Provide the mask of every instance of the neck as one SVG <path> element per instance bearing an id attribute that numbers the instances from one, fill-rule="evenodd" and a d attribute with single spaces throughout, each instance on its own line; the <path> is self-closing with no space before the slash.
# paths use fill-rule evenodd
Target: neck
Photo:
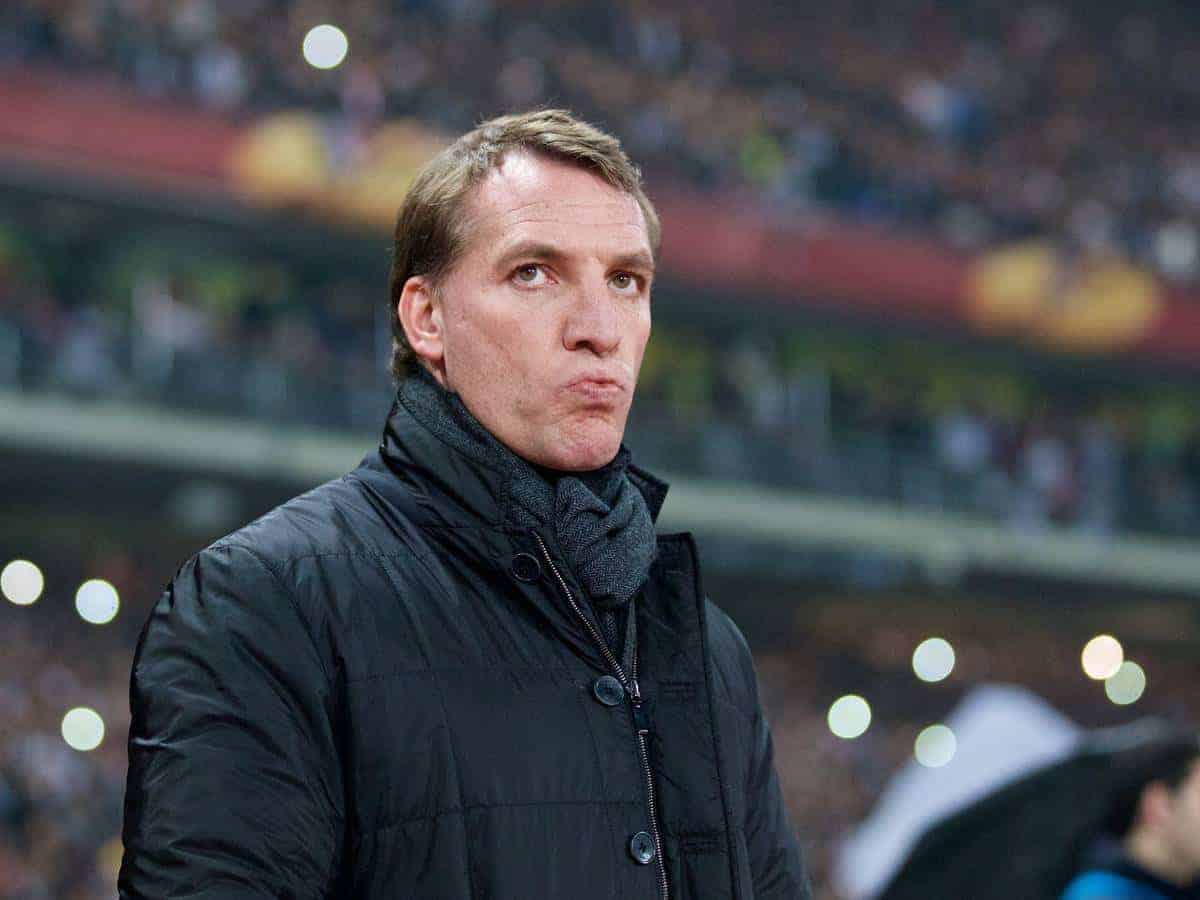
<path id="1" fill-rule="evenodd" d="M 1135 828 L 1122 844 L 1129 858 L 1147 871 L 1166 882 L 1182 888 L 1190 884 L 1200 873 L 1196 868 L 1179 859 L 1177 854 L 1157 835 L 1142 828 Z"/>

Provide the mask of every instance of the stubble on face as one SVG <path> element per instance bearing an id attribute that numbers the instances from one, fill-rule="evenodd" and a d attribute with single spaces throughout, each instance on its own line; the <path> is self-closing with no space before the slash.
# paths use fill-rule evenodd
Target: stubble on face
<path id="1" fill-rule="evenodd" d="M 526 154 L 513 154 L 479 186 L 467 204 L 465 252 L 442 283 L 445 381 L 483 425 L 503 443 L 533 463 L 565 471 L 592 470 L 610 461 L 619 447 L 650 328 L 649 293 L 654 268 L 644 218 L 636 199 L 578 167 Z M 613 384 L 576 383 L 586 376 L 613 380 Z"/>

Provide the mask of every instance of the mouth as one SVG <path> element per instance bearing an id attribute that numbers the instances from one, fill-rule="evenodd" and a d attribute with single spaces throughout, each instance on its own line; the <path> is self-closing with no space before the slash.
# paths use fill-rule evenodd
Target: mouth
<path id="1" fill-rule="evenodd" d="M 596 374 L 583 376 L 572 381 L 566 386 L 567 390 L 580 395 L 589 400 L 597 402 L 612 402 L 625 393 L 625 387 L 623 383 L 609 376 Z"/>

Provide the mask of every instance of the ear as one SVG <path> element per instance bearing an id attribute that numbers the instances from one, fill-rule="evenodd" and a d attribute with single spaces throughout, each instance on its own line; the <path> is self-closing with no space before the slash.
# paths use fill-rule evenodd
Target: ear
<path id="1" fill-rule="evenodd" d="M 1139 803 L 1138 818 L 1147 825 L 1156 826 L 1165 821 L 1171 815 L 1171 793 L 1164 783 L 1156 781 L 1151 783 L 1143 790 Z"/>
<path id="2" fill-rule="evenodd" d="M 438 293 L 433 284 L 426 276 L 412 276 L 403 285 L 397 308 L 399 318 L 410 346 L 420 361 L 430 369 L 440 382 L 444 383 L 444 333 L 442 305 Z"/>

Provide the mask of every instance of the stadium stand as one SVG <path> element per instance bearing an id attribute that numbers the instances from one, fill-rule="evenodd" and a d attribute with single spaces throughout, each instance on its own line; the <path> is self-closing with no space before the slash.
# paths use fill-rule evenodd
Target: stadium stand
<path id="1" fill-rule="evenodd" d="M 569 0 L 361 0 L 341 11 L 353 53 L 341 69 L 317 73 L 296 52 L 315 14 L 311 4 L 277 0 L 15 0 L 0 6 L 0 91 L 7 74 L 132 93 L 148 110 L 203 112 L 209 121 L 249 130 L 270 112 L 313 111 L 333 169 L 353 170 L 378 125 L 402 118 L 451 134 L 494 112 L 544 103 L 568 106 L 617 132 L 646 170 L 652 194 L 669 196 L 682 226 L 715 208 L 736 210 L 748 233 L 702 232 L 731 261 L 759 259 L 759 223 L 866 229 L 873 252 L 917 272 L 915 295 L 942 290 L 928 245 L 956 263 L 1030 241 L 1053 248 L 1057 279 L 1089 260 L 1114 261 L 1155 278 L 1158 336 L 1187 335 L 1176 308 L 1197 305 L 1200 264 L 1199 21 L 1185 3 L 1026 3 L 851 0 L 817 10 L 795 5 Z M 843 315 L 837 294 L 788 307 L 706 258 L 714 273 L 698 267 L 687 281 L 665 266 L 629 442 L 643 463 L 681 477 L 827 500 L 841 511 L 867 501 L 952 539 L 941 513 L 1002 525 L 1013 539 L 1083 536 L 1102 554 L 1148 533 L 1191 555 L 1200 532 L 1200 408 L 1192 349 L 1181 336 L 1169 361 L 1150 340 L 1063 356 L 1061 347 L 911 327 L 889 294 Z M 371 448 L 388 402 L 385 236 L 297 216 L 195 215 L 196 198 L 131 182 L 94 192 L 86 166 L 71 183 L 7 163 L 13 129 L 0 125 L 0 408 L 19 399 L 179 413 L 181 420 L 310 429 Z M 821 900 L 839 900 L 830 879 L 836 845 L 866 814 L 925 726 L 942 719 L 973 685 L 1022 684 L 1086 727 L 1123 722 L 1133 713 L 1078 670 L 1083 643 L 1097 633 L 1117 633 L 1149 679 L 1135 710 L 1197 722 L 1195 592 L 1143 592 L 1113 584 L 1065 584 L 1003 569 L 930 571 L 863 549 L 789 546 L 729 550 L 706 576 L 710 594 L 743 622 L 756 653 L 788 803 L 808 850 Z M 233 525 L 217 491 L 173 492 L 189 478 L 160 461 L 115 463 L 81 433 L 68 447 L 17 447 L 0 435 L 0 564 L 32 559 L 46 575 L 45 595 L 29 606 L 0 601 L 0 894 L 28 900 L 112 898 L 119 854 L 130 660 L 141 623 L 177 564 Z M 957 663 L 947 681 L 928 685 L 913 676 L 912 650 L 930 634 L 952 641 Z M 114 585 L 123 605 L 103 627 L 82 621 L 72 602 L 79 584 L 95 577 Z M 849 692 L 869 698 L 875 720 L 859 740 L 831 734 L 829 704 Z M 62 737 L 63 714 L 76 706 L 96 710 L 107 730 L 95 751 L 73 750 Z M 238 482 L 238 522 L 295 492 L 299 475 L 286 485 Z M 78 489 L 83 480 L 109 487 L 103 498 Z"/>
<path id="2" fill-rule="evenodd" d="M 631 445 L 675 471 L 885 500 L 908 506 L 965 512 L 1031 532 L 1061 524 L 1099 535 L 1131 530 L 1181 536 L 1200 534 L 1200 417 L 1196 391 L 1184 384 L 1114 385 L 1102 371 L 1089 375 L 1060 364 L 1036 378 L 1012 358 L 990 362 L 959 347 L 929 355 L 927 341 L 791 329 L 782 336 L 745 315 L 731 327 L 702 327 L 668 309 L 656 325 L 633 421 Z M 201 243 L 157 246 L 144 232 L 99 244 L 94 265 L 66 264 L 81 243 L 9 227 L 0 231 L 0 332 L 14 349 L 3 381 L 29 391 L 63 391 L 82 398 L 114 398 L 364 433 L 378 428 L 390 330 L 380 311 L 383 277 L 307 277 L 303 263 L 279 254 L 258 259 Z"/>

